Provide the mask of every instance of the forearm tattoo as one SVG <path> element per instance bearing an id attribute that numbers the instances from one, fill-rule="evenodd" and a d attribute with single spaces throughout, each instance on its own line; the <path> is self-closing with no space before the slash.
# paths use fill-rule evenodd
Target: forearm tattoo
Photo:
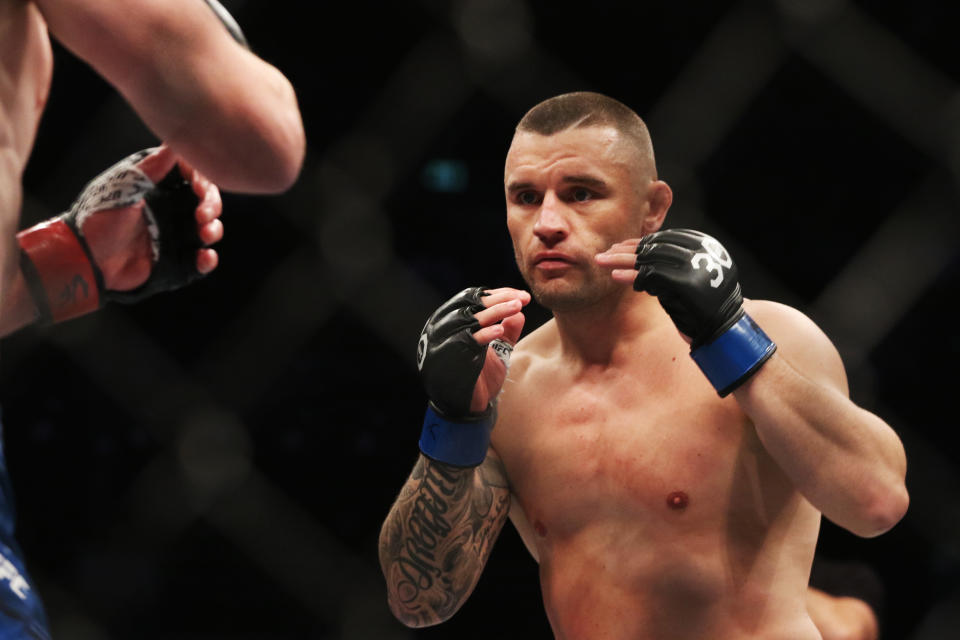
<path id="1" fill-rule="evenodd" d="M 421 456 L 384 525 L 380 540 L 380 557 L 387 584 L 391 608 L 402 621 L 411 626 L 435 624 L 450 617 L 475 586 L 495 540 L 507 517 L 509 508 L 509 490 L 500 475 L 484 469 L 460 469 L 431 461 Z"/>

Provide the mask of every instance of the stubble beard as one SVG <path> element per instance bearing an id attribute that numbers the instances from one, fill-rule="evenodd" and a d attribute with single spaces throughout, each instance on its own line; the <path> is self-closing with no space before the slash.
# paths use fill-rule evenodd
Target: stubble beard
<path id="1" fill-rule="evenodd" d="M 522 273 L 534 299 L 540 305 L 554 313 L 564 313 L 580 311 L 592 307 L 612 294 L 615 294 L 620 287 L 610 278 L 609 274 L 597 271 L 577 268 L 575 272 L 547 280 L 535 278 L 531 270 Z"/>

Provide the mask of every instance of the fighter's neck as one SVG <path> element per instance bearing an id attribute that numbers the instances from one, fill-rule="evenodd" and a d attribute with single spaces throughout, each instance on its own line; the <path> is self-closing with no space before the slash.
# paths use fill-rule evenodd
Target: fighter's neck
<path id="1" fill-rule="evenodd" d="M 562 357 L 586 365 L 610 366 L 616 364 L 621 357 L 627 357 L 634 342 L 670 321 L 656 298 L 645 293 L 630 292 L 626 296 L 584 309 L 573 311 L 555 312 L 554 317 L 559 338 Z"/>

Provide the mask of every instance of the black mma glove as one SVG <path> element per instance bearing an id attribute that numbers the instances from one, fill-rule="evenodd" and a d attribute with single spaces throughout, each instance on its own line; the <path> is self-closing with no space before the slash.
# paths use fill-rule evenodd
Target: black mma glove
<path id="1" fill-rule="evenodd" d="M 430 317 L 422 330 L 417 349 L 417 363 L 429 401 L 420 442 L 420 449 L 428 458 L 456 466 L 467 467 L 479 465 L 486 455 L 493 423 L 492 412 L 489 407 L 481 414 L 471 414 L 470 407 L 474 389 L 485 361 L 487 346 L 478 344 L 472 334 L 481 327 L 474 314 L 485 308 L 481 301 L 484 290 L 481 286 L 464 290 L 439 307 Z"/>
<path id="2" fill-rule="evenodd" d="M 775 352 L 776 346 L 744 311 L 736 266 L 726 249 L 715 239 L 698 231 L 686 229 L 671 229 L 657 232 L 644 237 L 637 246 L 635 267 L 639 272 L 633 283 L 634 290 L 647 292 L 656 297 L 681 332 L 691 338 L 691 355 L 722 397 L 730 393 L 754 373 Z"/>
<path id="3" fill-rule="evenodd" d="M 203 246 L 198 234 L 195 211 L 199 203 L 190 183 L 182 178 L 176 166 L 156 185 L 138 168 L 137 163 L 155 150 L 146 149 L 125 158 L 88 183 L 68 212 L 18 233 L 17 238 L 22 250 L 21 263 L 23 274 L 38 311 L 41 323 L 59 322 L 93 311 L 109 301 L 133 303 L 159 292 L 179 288 L 202 276 L 196 269 L 196 253 Z M 83 232 L 83 224 L 90 216 L 106 210 L 131 206 L 142 200 L 146 202 L 143 210 L 153 250 L 153 264 L 150 275 L 142 285 L 131 291 L 105 290 L 101 271 L 94 261 Z"/>

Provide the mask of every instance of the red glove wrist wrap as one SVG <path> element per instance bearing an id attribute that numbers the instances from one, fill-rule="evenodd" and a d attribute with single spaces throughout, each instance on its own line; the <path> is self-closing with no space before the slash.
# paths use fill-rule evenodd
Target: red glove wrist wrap
<path id="1" fill-rule="evenodd" d="M 98 281 L 88 252 L 73 230 L 62 219 L 54 218 L 18 233 L 17 238 L 22 250 L 22 271 L 39 313 L 41 322 L 47 323 L 64 321 L 99 309 Z"/>

